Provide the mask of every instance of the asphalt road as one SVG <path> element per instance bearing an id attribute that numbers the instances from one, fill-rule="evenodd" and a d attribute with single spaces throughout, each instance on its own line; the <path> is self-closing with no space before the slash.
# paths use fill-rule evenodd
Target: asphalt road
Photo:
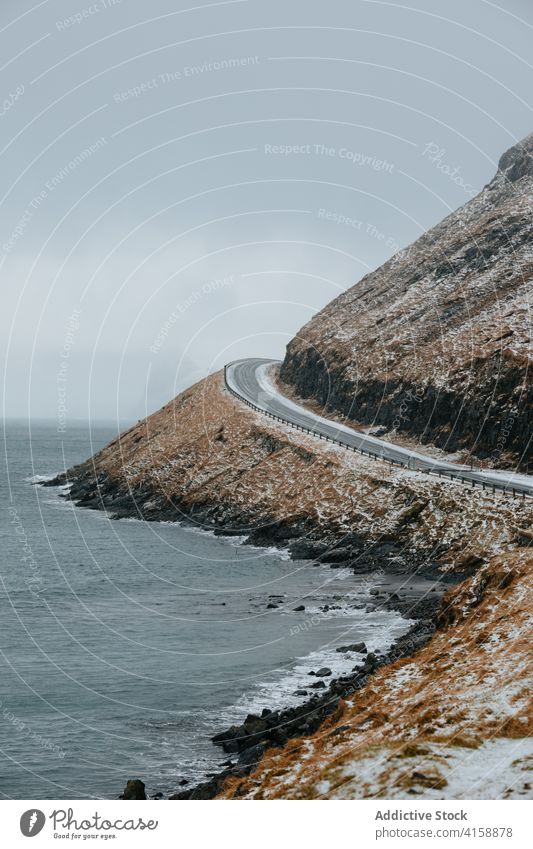
<path id="1" fill-rule="evenodd" d="M 288 421 L 292 425 L 312 431 L 317 438 L 326 438 L 342 443 L 350 448 L 377 455 L 378 459 L 403 465 L 413 470 L 434 474 L 449 479 L 461 479 L 465 485 L 482 486 L 486 489 L 502 490 L 511 494 L 533 496 L 533 477 L 515 474 L 509 471 L 480 470 L 434 458 L 390 443 L 319 416 L 280 394 L 269 377 L 269 370 L 279 361 L 254 358 L 236 361 L 226 366 L 226 386 L 238 397 L 256 407 L 261 411 Z"/>

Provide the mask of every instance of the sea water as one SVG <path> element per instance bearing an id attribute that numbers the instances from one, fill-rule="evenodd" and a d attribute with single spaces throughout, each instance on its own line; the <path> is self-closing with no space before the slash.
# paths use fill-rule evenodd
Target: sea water
<path id="1" fill-rule="evenodd" d="M 76 507 L 57 490 L 35 484 L 85 459 L 117 435 L 112 425 L 81 423 L 60 434 L 52 423 L 9 422 L 4 425 L 5 453 L 1 482 L 0 559 L 0 791 L 2 798 L 116 798 L 129 778 L 142 778 L 150 794 L 176 791 L 180 781 L 196 782 L 217 769 L 228 756 L 212 745 L 209 737 L 252 712 L 298 703 L 304 699 L 294 693 L 310 682 L 309 671 L 327 665 L 335 676 L 350 670 L 357 659 L 334 651 L 341 644 L 364 640 L 370 650 L 385 650 L 409 625 L 396 612 L 368 610 L 372 584 L 345 571 L 302 561 L 292 562 L 283 550 L 253 548 L 236 540 L 178 524 L 113 519 L 105 513 Z"/>

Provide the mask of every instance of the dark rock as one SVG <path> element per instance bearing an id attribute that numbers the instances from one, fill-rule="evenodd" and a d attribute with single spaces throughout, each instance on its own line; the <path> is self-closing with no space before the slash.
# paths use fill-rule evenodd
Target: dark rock
<path id="1" fill-rule="evenodd" d="M 351 549 L 347 548 L 339 548 L 328 551 L 322 555 L 322 560 L 327 563 L 336 564 L 343 563 L 350 560 L 352 556 Z"/>
<path id="2" fill-rule="evenodd" d="M 293 523 L 283 520 L 283 519 L 266 525 L 262 525 L 258 527 L 253 527 L 246 542 L 248 544 L 266 546 L 274 544 L 279 546 L 291 540 L 298 539 L 306 534 L 306 525 L 305 521 Z M 278 443 L 278 447 L 285 447 L 285 443 Z"/>
<path id="3" fill-rule="evenodd" d="M 315 673 L 316 677 L 320 677 L 321 678 L 330 676 L 332 673 L 331 669 L 327 667 L 323 667 L 316 671 Z"/>
<path id="4" fill-rule="evenodd" d="M 289 548 L 290 555 L 293 560 L 298 560 L 307 559 L 312 560 L 318 558 L 328 550 L 328 546 L 323 543 L 305 539 L 299 539 L 290 543 Z"/>
<path id="5" fill-rule="evenodd" d="M 253 714 L 249 714 L 245 720 L 243 724 L 245 729 L 248 734 L 255 734 L 260 733 L 266 729 L 267 725 L 265 719 Z"/>
<path id="6" fill-rule="evenodd" d="M 295 613 L 296 612 L 300 612 L 305 610 L 305 606 L 304 605 L 300 605 L 294 608 Z"/>
<path id="7" fill-rule="evenodd" d="M 365 671 L 373 672 L 377 668 L 378 664 L 378 659 L 374 653 L 371 652 L 366 655 L 363 667 Z"/>
<path id="8" fill-rule="evenodd" d="M 140 779 L 129 779 L 127 783 L 122 795 L 118 798 L 125 800 L 146 800 L 145 785 Z"/>
<path id="9" fill-rule="evenodd" d="M 506 151 L 501 157 L 498 164 L 498 173 L 496 179 L 503 178 L 511 182 L 515 182 L 526 176 L 533 176 L 532 152 L 533 150 L 533 139 L 530 135 Z"/>
<path id="10" fill-rule="evenodd" d="M 225 779 L 231 775 L 246 775 L 248 768 L 244 766 L 239 769 L 234 767 L 233 770 L 225 770 L 212 778 L 193 787 L 170 796 L 169 800 L 209 800 L 214 798 L 220 790 Z"/>
<path id="11" fill-rule="evenodd" d="M 261 758 L 269 744 L 265 741 L 256 744 L 242 751 L 239 756 L 238 761 L 239 765 L 255 765 Z"/>
<path id="12" fill-rule="evenodd" d="M 272 603 L 270 603 L 266 605 L 267 609 L 278 609 L 279 607 L 279 605 Z"/>
<path id="13" fill-rule="evenodd" d="M 326 687 L 325 683 L 321 680 L 310 685 L 311 690 L 312 689 L 321 689 Z"/>
<path id="14" fill-rule="evenodd" d="M 283 729 L 279 729 L 275 728 L 270 734 L 269 738 L 272 744 L 272 745 L 281 747 L 285 746 L 289 738 Z"/>
<path id="15" fill-rule="evenodd" d="M 261 737 L 268 727 L 266 718 L 260 717 L 250 714 L 241 726 L 232 726 L 225 732 L 218 734 L 211 738 L 213 743 L 222 747 L 224 751 L 231 754 L 240 752 L 254 745 L 260 741 Z"/>
<path id="16" fill-rule="evenodd" d="M 367 652 L 367 648 L 365 642 L 359 642 L 357 643 L 350 644 L 343 646 L 337 647 L 335 651 L 342 653 L 350 652 L 365 653 Z"/>
<path id="17" fill-rule="evenodd" d="M 349 725 L 346 724 L 339 726 L 332 731 L 326 736 L 330 737 L 334 737 L 339 735 L 350 729 L 352 727 Z"/>
<path id="18" fill-rule="evenodd" d="M 235 753 L 240 752 L 242 739 L 246 733 L 242 730 L 242 726 L 232 726 L 224 732 L 214 735 L 211 739 L 214 744 L 222 747 L 225 752 L 230 753 Z"/>

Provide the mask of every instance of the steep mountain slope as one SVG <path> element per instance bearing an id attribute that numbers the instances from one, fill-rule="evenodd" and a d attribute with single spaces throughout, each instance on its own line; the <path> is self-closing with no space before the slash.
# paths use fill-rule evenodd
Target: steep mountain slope
<path id="1" fill-rule="evenodd" d="M 296 431 L 249 409 L 226 390 L 221 372 L 208 377 L 123 434 L 90 459 L 49 483 L 71 483 L 70 497 L 80 505 L 153 521 L 186 519 L 219 532 L 245 534 L 255 543 L 287 545 L 294 556 L 345 566 L 358 574 L 422 575 L 460 583 L 450 591 L 438 621 L 425 622 L 423 634 L 398 661 L 371 670 L 357 691 L 348 683 L 335 712 L 315 734 L 266 752 L 252 776 L 234 775 L 218 790 L 231 798 L 392 797 L 523 797 L 532 794 L 526 772 L 532 719 L 526 703 L 531 677 L 529 646 L 533 531 L 531 501 L 493 494 L 375 461 Z M 498 466 L 518 462 L 525 470 L 532 424 L 528 296 L 533 260 L 528 248 L 533 136 L 501 158 L 498 174 L 477 198 L 324 309 L 289 346 L 281 376 L 297 392 L 359 421 L 379 423 L 448 449 L 469 448 Z M 488 763 L 494 764 L 494 780 L 479 784 Z M 403 611 L 418 618 L 414 607 Z"/>
<path id="2" fill-rule="evenodd" d="M 533 133 L 502 156 L 496 176 L 479 195 L 325 307 L 290 343 L 279 376 L 303 398 L 310 398 L 361 423 L 381 425 L 389 432 L 402 432 L 451 452 L 463 448 L 495 467 L 515 466 L 526 472 L 532 457 L 533 385 L 531 378 L 531 299 L 533 268 L 532 227 Z"/>
<path id="3" fill-rule="evenodd" d="M 226 391 L 220 372 L 196 384 L 153 415 L 126 431 L 92 458 L 49 483 L 71 482 L 70 497 L 81 506 L 109 510 L 116 518 L 133 516 L 151 521 L 183 519 L 227 533 L 249 534 L 255 543 L 290 545 L 301 553 L 311 540 L 341 543 L 344 560 L 358 563 L 366 572 L 375 568 L 382 546 L 394 560 L 405 559 L 405 571 L 429 565 L 431 572 L 455 570 L 461 573 L 501 552 L 527 543 L 532 511 L 530 500 L 515 499 L 391 466 L 291 430 L 250 410 Z M 465 540 L 474 526 L 482 531 Z"/>

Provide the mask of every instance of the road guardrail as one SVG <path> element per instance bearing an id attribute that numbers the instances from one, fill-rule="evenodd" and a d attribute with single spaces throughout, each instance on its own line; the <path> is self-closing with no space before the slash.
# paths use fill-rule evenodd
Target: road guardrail
<path id="1" fill-rule="evenodd" d="M 299 424 L 256 405 L 238 392 L 228 383 L 227 370 L 235 363 L 231 362 L 224 366 L 224 381 L 226 389 L 235 397 L 252 409 L 274 420 L 294 428 L 299 431 L 337 445 L 347 450 L 369 457 L 374 460 L 383 462 L 391 466 L 397 466 L 435 476 L 435 477 L 458 481 L 464 485 L 469 485 L 473 488 L 480 487 L 483 491 L 487 491 L 524 499 L 532 497 L 529 493 L 517 486 L 510 486 L 504 483 L 479 481 L 470 477 L 465 477 L 459 473 L 436 468 L 418 467 L 410 465 L 410 458 L 405 462 L 385 457 L 381 454 L 349 444 L 341 440 Z"/>

